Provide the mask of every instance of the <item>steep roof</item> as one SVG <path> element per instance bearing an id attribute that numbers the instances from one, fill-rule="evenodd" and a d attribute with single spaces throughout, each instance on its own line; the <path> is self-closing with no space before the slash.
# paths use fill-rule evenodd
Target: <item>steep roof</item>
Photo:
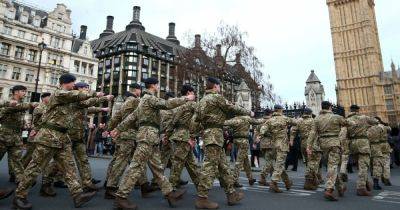
<path id="1" fill-rule="evenodd" d="M 319 79 L 316 75 L 314 71 L 315 70 L 311 70 L 311 72 L 306 82 L 307 83 L 314 83 L 316 82 L 321 83 Z"/>

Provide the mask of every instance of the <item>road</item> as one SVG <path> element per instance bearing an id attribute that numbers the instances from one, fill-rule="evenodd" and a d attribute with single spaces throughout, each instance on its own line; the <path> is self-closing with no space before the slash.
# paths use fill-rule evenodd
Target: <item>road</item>
<path id="1" fill-rule="evenodd" d="M 300 166 L 298 172 L 288 171 L 289 175 L 294 180 L 294 186 L 292 190 L 279 194 L 270 193 L 267 187 L 258 186 L 257 184 L 253 186 L 249 186 L 242 173 L 241 182 L 244 186 L 245 198 L 241 204 L 237 206 L 227 206 L 225 196 L 217 181 L 214 183 L 214 187 L 210 193 L 210 198 L 220 204 L 220 209 L 225 209 L 234 210 L 238 209 L 253 210 L 267 209 L 276 210 L 307 210 L 314 209 L 335 210 L 339 209 L 366 210 L 372 209 L 377 210 L 383 209 L 388 210 L 398 210 L 400 206 L 400 168 L 396 168 L 392 170 L 392 182 L 394 186 L 388 187 L 384 187 L 384 191 L 374 191 L 372 197 L 357 197 L 355 191 L 355 186 L 356 174 L 349 174 L 348 193 L 337 202 L 326 202 L 322 196 L 323 190 L 323 185 L 316 191 L 308 191 L 301 189 L 304 182 L 303 173 L 304 167 Z M 33 204 L 35 210 L 50 210 L 61 209 L 65 210 L 74 209 L 72 199 L 69 195 L 68 191 L 64 189 L 56 189 L 57 197 L 53 198 L 44 198 L 39 196 L 39 191 L 40 185 L 38 184 L 31 190 L 28 198 Z M 140 210 L 152 210 L 169 209 L 166 200 L 163 199 L 161 193 L 157 191 L 151 198 L 141 199 L 139 190 L 135 190 L 130 197 L 131 200 L 138 204 Z M 83 209 L 92 210 L 108 210 L 112 209 L 112 201 L 103 199 L 104 190 L 101 190 L 94 199 L 84 206 Z M 93 158 L 90 160 L 95 179 L 104 179 L 107 166 L 110 160 L 108 159 Z M 186 185 L 187 193 L 176 209 L 194 209 L 194 201 L 196 198 L 196 192 L 193 184 Z M 0 187 L 15 187 L 15 185 L 8 182 L 7 165 L 7 161 L 5 157 L 0 163 Z M 0 209 L 10 209 L 10 205 L 12 201 L 12 197 L 4 200 L 0 200 Z M 189 179 L 185 170 L 183 179 Z M 254 171 L 255 177 L 259 177 L 259 173 Z M 283 187 L 282 182 L 279 186 Z M 170 174 L 167 170 L 166 174 Z"/>

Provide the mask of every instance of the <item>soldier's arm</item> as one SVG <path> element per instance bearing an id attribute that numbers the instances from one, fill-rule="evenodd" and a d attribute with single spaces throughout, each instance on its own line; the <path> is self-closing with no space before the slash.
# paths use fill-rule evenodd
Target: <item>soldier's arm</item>
<path id="1" fill-rule="evenodd" d="M 3 108 L 4 109 L 4 113 L 21 112 L 23 112 L 28 110 L 37 106 L 37 103 L 19 103 L 14 106 L 11 106 L 9 105 Z"/>
<path id="2" fill-rule="evenodd" d="M 123 119 L 123 116 L 127 116 L 125 115 L 128 114 L 129 109 L 134 111 L 137 107 L 138 102 L 136 102 L 136 100 L 129 99 L 125 101 L 121 107 L 121 109 L 119 110 L 114 114 L 109 122 L 108 127 L 109 130 L 113 130 Z M 139 101 L 138 99 L 137 101 Z"/>
<path id="3" fill-rule="evenodd" d="M 158 109 L 167 110 L 173 109 L 177 107 L 186 103 L 188 101 L 183 97 L 179 98 L 177 98 L 166 100 L 159 98 L 155 98 L 151 101 L 150 105 Z"/>
<path id="4" fill-rule="evenodd" d="M 87 114 L 94 114 L 101 113 L 103 111 L 101 107 L 96 107 L 92 106 L 94 107 L 89 107 L 87 111 Z"/>
<path id="5" fill-rule="evenodd" d="M 236 115 L 250 115 L 251 112 L 247 110 L 236 105 L 231 104 L 230 102 L 226 100 L 223 96 L 218 95 L 217 98 L 219 99 L 217 100 L 220 108 L 227 114 L 232 114 L 232 113 Z"/>
<path id="6" fill-rule="evenodd" d="M 56 93 L 58 94 L 54 94 L 55 99 L 56 97 L 57 102 L 66 104 L 71 103 L 82 101 L 86 100 L 92 97 L 96 97 L 97 96 L 96 93 L 88 93 L 76 90 L 68 91 L 63 90 L 58 92 Z"/>
<path id="7" fill-rule="evenodd" d="M 346 127 L 342 127 L 339 134 L 339 138 L 341 145 L 343 155 L 344 154 L 349 154 L 350 150 L 349 152 L 349 142 L 350 144 L 348 137 L 348 128 Z"/>
<path id="8" fill-rule="evenodd" d="M 83 108 L 87 108 L 98 105 L 98 104 L 103 103 L 107 101 L 107 97 L 105 96 L 104 96 L 97 98 L 98 97 L 93 97 L 86 100 L 80 102 L 79 105 L 79 106 Z"/>
<path id="9" fill-rule="evenodd" d="M 135 124 L 137 120 L 137 112 L 135 111 L 132 113 L 127 117 L 119 124 L 118 125 L 115 129 L 120 132 L 123 131 L 130 129 L 128 128 L 134 127 Z"/>
<path id="10" fill-rule="evenodd" d="M 317 140 L 318 136 L 317 129 L 317 124 L 315 121 L 311 126 L 309 135 L 306 143 L 308 151 L 312 149 L 312 145 L 314 145 L 316 140 Z"/>
<path id="11" fill-rule="evenodd" d="M 232 127 L 237 125 L 241 123 L 240 120 L 241 119 L 233 118 L 229 120 L 227 120 L 224 122 L 224 126 Z"/>

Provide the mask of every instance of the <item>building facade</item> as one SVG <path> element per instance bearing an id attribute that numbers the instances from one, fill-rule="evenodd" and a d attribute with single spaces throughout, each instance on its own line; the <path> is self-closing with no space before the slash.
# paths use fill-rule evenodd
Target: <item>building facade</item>
<path id="1" fill-rule="evenodd" d="M 398 125 L 400 118 L 400 100 L 398 97 L 400 93 L 400 87 L 397 82 L 398 78 L 398 74 L 393 63 L 391 71 L 385 72 L 383 65 L 382 56 L 377 25 L 375 11 L 375 4 L 374 0 L 326 0 L 329 8 L 336 72 L 337 84 L 337 94 L 338 104 L 344 106 L 347 112 L 351 104 L 357 104 L 362 108 L 361 112 L 374 116 L 378 116 L 392 125 Z"/>
<path id="2" fill-rule="evenodd" d="M 156 77 L 160 82 L 160 90 L 158 94 L 162 98 L 167 91 L 178 93 L 183 84 L 190 84 L 196 89 L 197 95 L 201 97 L 204 93 L 204 88 L 207 76 L 215 76 L 220 78 L 222 82 L 223 95 L 230 101 L 235 102 L 237 93 L 241 82 L 245 81 L 250 89 L 249 91 L 252 97 L 254 110 L 260 103 L 254 101 L 258 100 L 258 86 L 251 78 L 240 63 L 240 55 L 237 56 L 236 64 L 232 66 L 228 65 L 222 68 L 218 65 L 221 55 L 221 46 L 217 47 L 214 59 L 210 57 L 202 50 L 200 34 L 195 36 L 194 48 L 188 48 L 181 46 L 179 41 L 175 35 L 175 23 L 169 23 L 168 35 L 165 39 L 146 32 L 144 27 L 140 20 L 140 7 L 134 5 L 132 21 L 127 25 L 125 30 L 117 33 L 113 31 L 113 16 L 108 16 L 107 19 L 106 29 L 99 35 L 99 38 L 91 42 L 92 48 L 99 60 L 98 73 L 97 90 L 117 96 L 117 101 L 122 102 L 123 95 L 129 90 L 129 86 L 134 83 L 140 83 L 148 77 Z"/>
<path id="3" fill-rule="evenodd" d="M 325 95 L 324 88 L 319 79 L 316 75 L 313 69 L 311 72 L 306 82 L 305 90 L 306 106 L 311 109 L 312 109 L 313 113 L 313 114 L 318 115 L 321 110 L 321 102 L 325 100 L 324 99 Z"/>
<path id="4" fill-rule="evenodd" d="M 86 27 L 82 25 L 82 30 L 80 36 L 76 37 L 72 35 L 71 11 L 63 4 L 58 4 L 54 10 L 49 12 L 18 1 L 0 0 L 0 100 L 7 100 L 11 94 L 10 89 L 16 85 L 25 85 L 28 89 L 28 95 L 25 100 L 30 100 L 30 96 L 34 90 L 39 64 L 40 50 L 38 44 L 42 42 L 46 44 L 46 48 L 42 52 L 40 75 L 38 85 L 38 93 L 45 92 L 52 92 L 58 85 L 58 79 L 61 74 L 69 72 L 75 75 L 79 81 L 84 81 L 92 85 L 92 89 L 96 87 L 97 75 L 97 60 L 94 56 L 90 47 L 90 43 L 86 38 Z"/>

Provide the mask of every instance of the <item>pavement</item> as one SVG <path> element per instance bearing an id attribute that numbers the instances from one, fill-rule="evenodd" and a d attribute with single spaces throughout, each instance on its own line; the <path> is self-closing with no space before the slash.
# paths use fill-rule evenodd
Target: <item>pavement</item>
<path id="1" fill-rule="evenodd" d="M 320 186 L 317 191 L 309 191 L 303 190 L 304 178 L 304 168 L 301 163 L 296 173 L 288 169 L 289 175 L 294 183 L 293 189 L 277 194 L 268 192 L 269 187 L 258 186 L 257 183 L 253 186 L 249 186 L 245 177 L 241 174 L 240 182 L 245 186 L 241 189 L 245 192 L 245 197 L 241 204 L 236 206 L 227 206 L 224 191 L 219 186 L 218 180 L 214 182 L 214 187 L 210 192 L 210 199 L 219 203 L 220 209 L 239 210 L 258 210 L 262 209 L 277 210 L 308 210 L 312 209 L 335 210 L 339 209 L 348 210 L 382 210 L 400 209 L 400 168 L 396 168 L 392 170 L 392 184 L 395 186 L 386 187 L 381 191 L 373 191 L 373 196 L 369 197 L 362 197 L 356 196 L 355 187 L 356 173 L 349 174 L 348 190 L 343 198 L 336 202 L 329 202 L 324 200 L 323 195 L 324 186 Z M 37 184 L 30 192 L 28 199 L 33 203 L 35 210 L 70 210 L 74 209 L 72 199 L 69 195 L 68 190 L 56 188 L 57 196 L 54 198 L 46 198 L 39 196 L 39 192 L 40 184 Z M 159 191 L 149 198 L 141 198 L 139 190 L 134 190 L 130 197 L 133 202 L 137 203 L 140 210 L 160 210 L 169 209 L 166 201 Z M 81 208 L 87 210 L 108 210 L 113 209 L 113 201 L 103 199 L 104 193 L 102 189 L 93 199 Z M 107 167 L 110 159 L 104 158 L 90 158 L 91 166 L 95 179 L 104 179 Z M 196 191 L 193 184 L 189 183 L 186 187 L 187 193 L 175 209 L 194 209 L 194 201 L 196 198 Z M 8 182 L 7 165 L 7 158 L 5 157 L 0 163 L 0 187 L 15 187 L 15 184 Z M 5 210 L 10 209 L 13 196 L 0 201 L 0 210 Z M 189 180 L 188 174 L 185 170 L 182 176 L 183 180 Z M 254 170 L 255 177 L 258 178 L 259 174 L 258 170 Z M 151 177 L 149 170 L 148 171 L 148 177 Z M 280 187 L 284 188 L 281 182 Z M 170 174 L 167 169 L 166 174 Z M 40 176 L 38 179 L 40 183 Z"/>

